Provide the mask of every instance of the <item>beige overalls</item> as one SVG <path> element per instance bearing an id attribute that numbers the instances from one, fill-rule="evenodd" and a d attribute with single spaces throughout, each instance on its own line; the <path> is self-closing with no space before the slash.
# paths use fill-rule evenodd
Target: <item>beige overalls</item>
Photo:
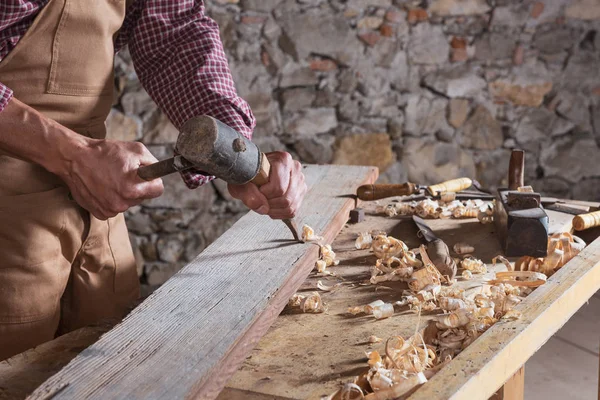
<path id="1" fill-rule="evenodd" d="M 123 216 L 104 221 L 96 219 L 69 198 L 67 188 L 58 178 L 39 166 L 0 154 L 0 360 L 51 339 L 57 335 L 104 319 L 121 316 L 138 296 L 139 287 L 135 264 Z M 83 135 L 98 138 L 105 137 L 105 121 L 113 100 L 113 64 L 114 58 L 113 37 L 121 26 L 125 15 L 125 0 L 50 0 L 15 47 L 0 63 L 0 81 L 12 89 L 16 98 L 63 125 Z"/>

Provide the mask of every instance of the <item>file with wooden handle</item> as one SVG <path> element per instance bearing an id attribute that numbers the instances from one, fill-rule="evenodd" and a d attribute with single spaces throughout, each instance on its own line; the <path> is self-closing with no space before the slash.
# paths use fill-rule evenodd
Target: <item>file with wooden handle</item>
<path id="1" fill-rule="evenodd" d="M 600 211 L 596 211 L 590 213 L 577 215 L 573 219 L 573 228 L 578 231 L 580 231 L 600 226 Z"/>

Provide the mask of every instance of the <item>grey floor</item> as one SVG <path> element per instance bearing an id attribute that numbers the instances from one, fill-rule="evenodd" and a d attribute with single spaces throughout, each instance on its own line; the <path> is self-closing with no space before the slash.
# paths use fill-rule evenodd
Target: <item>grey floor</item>
<path id="1" fill-rule="evenodd" d="M 525 371 L 525 400 L 547 400 L 554 399 L 589 400 L 598 398 L 598 358 L 600 342 L 600 291 L 570 319 L 561 330 L 554 335 L 526 364 Z"/>

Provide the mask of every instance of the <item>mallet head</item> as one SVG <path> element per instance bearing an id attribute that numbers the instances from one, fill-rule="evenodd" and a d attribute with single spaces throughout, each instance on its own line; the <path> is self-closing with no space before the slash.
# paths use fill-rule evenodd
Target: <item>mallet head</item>
<path id="1" fill-rule="evenodd" d="M 234 129 L 209 116 L 205 115 L 191 118 L 182 127 L 176 145 L 176 151 L 188 161 L 194 164 L 196 168 L 208 174 L 213 175 L 231 184 L 244 184 L 252 180 L 258 173 L 261 161 L 261 153 L 257 146 Z"/>

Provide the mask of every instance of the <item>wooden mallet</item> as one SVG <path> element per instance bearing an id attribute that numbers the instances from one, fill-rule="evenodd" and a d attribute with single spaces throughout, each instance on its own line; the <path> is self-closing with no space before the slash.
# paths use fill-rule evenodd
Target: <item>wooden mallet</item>
<path id="1" fill-rule="evenodd" d="M 231 127 L 210 116 L 203 115 L 191 118 L 181 128 L 176 145 L 177 156 L 138 168 L 138 175 L 145 180 L 152 180 L 176 172 L 194 168 L 208 175 L 213 175 L 228 183 L 240 185 L 251 182 L 260 187 L 269 181 L 270 164 L 265 154 L 261 152 L 257 146 Z M 292 219 L 284 219 L 283 221 L 288 227 L 297 241 L 302 241 L 296 222 Z"/>

